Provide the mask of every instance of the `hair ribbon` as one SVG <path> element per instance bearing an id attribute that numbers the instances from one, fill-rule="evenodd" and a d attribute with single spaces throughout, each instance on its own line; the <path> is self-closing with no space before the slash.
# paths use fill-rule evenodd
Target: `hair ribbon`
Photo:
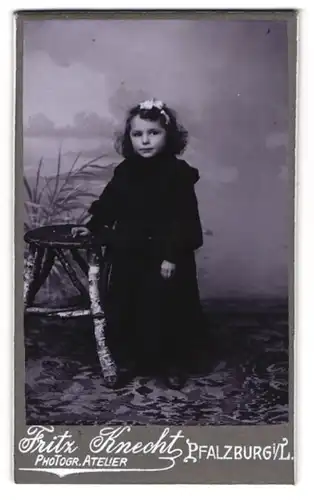
<path id="1" fill-rule="evenodd" d="M 164 109 L 164 104 L 162 101 L 154 99 L 150 99 L 152 100 L 147 100 L 140 103 L 139 106 L 141 110 L 150 110 L 156 107 L 165 118 L 166 123 L 167 125 L 170 121 L 170 117 L 169 116 Z"/>

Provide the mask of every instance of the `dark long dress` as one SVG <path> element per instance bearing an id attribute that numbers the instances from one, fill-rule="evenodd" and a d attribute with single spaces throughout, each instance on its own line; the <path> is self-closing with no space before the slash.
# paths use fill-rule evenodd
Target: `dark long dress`
<path id="1" fill-rule="evenodd" d="M 134 362 L 147 368 L 167 370 L 172 367 L 186 367 L 202 324 L 202 312 L 200 303 L 194 251 L 204 244 L 194 185 L 199 179 L 199 171 L 173 156 L 159 155 L 151 159 L 144 159 L 138 156 L 125 160 L 116 167 L 112 178 L 97 201 L 92 204 L 89 211 L 92 216 L 86 226 L 94 233 L 101 232 L 106 236 L 112 265 L 109 292 L 106 302 L 106 308 L 109 322 L 108 337 L 109 346 L 118 364 L 122 365 Z M 165 259 L 177 265 L 172 278 L 166 279 L 161 276 L 161 264 Z"/>

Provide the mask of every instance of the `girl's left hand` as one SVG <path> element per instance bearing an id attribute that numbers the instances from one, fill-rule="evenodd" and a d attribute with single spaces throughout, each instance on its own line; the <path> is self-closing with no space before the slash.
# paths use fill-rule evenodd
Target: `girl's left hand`
<path id="1" fill-rule="evenodd" d="M 170 262 L 166 260 L 164 260 L 161 265 L 161 274 L 163 278 L 167 279 L 171 277 L 174 273 L 176 266 L 175 264 Z"/>

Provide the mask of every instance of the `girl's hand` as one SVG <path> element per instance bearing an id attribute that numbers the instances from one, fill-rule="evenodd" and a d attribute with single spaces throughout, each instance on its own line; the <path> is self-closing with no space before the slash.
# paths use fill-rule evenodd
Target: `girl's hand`
<path id="1" fill-rule="evenodd" d="M 164 260 L 161 265 L 161 274 L 163 278 L 168 279 L 173 276 L 176 266 L 175 264 L 170 262 L 166 260 Z"/>
<path id="2" fill-rule="evenodd" d="M 71 229 L 71 233 L 73 237 L 80 236 L 86 236 L 90 234 L 90 232 L 88 228 L 84 226 L 78 226 Z"/>

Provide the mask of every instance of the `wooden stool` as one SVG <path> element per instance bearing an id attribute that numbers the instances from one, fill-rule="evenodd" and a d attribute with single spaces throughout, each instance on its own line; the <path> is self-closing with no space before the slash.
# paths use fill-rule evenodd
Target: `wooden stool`
<path id="1" fill-rule="evenodd" d="M 72 236 L 71 229 L 78 226 L 68 224 L 39 227 L 26 233 L 24 239 L 29 245 L 29 252 L 24 271 L 24 301 L 25 313 L 33 313 L 49 315 L 57 315 L 64 318 L 71 318 L 84 315 L 92 315 L 98 355 L 106 385 L 113 387 L 117 381 L 117 367 L 106 344 L 106 329 L 107 323 L 100 295 L 100 289 L 106 290 L 108 283 L 109 264 L 106 255 L 106 247 L 100 237 L 90 236 Z M 89 308 L 64 309 L 33 307 L 35 296 L 47 278 L 56 260 L 60 262 L 65 272 L 83 297 L 87 299 L 90 304 Z M 72 256 L 88 279 L 88 291 L 76 274 L 68 255 Z M 78 251 L 82 249 L 86 250 L 86 261 Z M 103 282 L 103 277 L 105 286 L 101 286 Z"/>

